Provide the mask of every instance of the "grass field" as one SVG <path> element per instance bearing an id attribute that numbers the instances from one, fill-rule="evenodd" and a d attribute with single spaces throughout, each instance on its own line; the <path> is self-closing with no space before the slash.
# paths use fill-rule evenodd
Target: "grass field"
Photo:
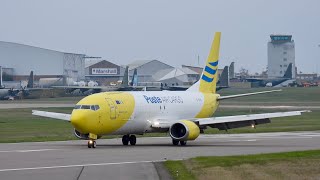
<path id="1" fill-rule="evenodd" d="M 174 179 L 182 180 L 201 179 L 234 179 L 238 180 L 257 179 L 319 179 L 320 175 L 320 150 L 313 150 L 311 151 L 304 151 L 280 153 L 250 155 L 215 157 L 217 156 L 209 157 L 198 157 L 181 161 L 165 161 L 165 167 L 167 168 Z"/>
<path id="2" fill-rule="evenodd" d="M 296 88 L 280 88 L 283 90 L 280 92 L 271 93 L 252 96 L 248 96 L 222 101 L 222 104 L 260 104 L 271 105 L 275 104 L 290 105 L 320 105 L 320 87 L 312 87 L 306 88 L 298 87 Z M 270 90 L 274 90 L 274 88 L 257 88 L 243 89 L 239 89 L 227 88 L 222 90 L 218 92 L 222 95 L 229 95 L 246 93 L 251 92 L 263 91 Z"/>

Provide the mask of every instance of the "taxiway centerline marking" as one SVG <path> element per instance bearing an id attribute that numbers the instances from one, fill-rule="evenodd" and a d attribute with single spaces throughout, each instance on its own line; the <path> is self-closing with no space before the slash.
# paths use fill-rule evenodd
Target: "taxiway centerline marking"
<path id="1" fill-rule="evenodd" d="M 61 149 L 36 149 L 32 150 L 12 150 L 0 151 L 0 153 L 4 153 L 15 152 L 37 152 L 48 151 L 59 150 Z"/>
<path id="2" fill-rule="evenodd" d="M 97 166 L 101 166 L 114 165 L 131 164 L 146 163 L 163 162 L 167 160 L 155 160 L 153 161 L 141 161 L 123 162 L 105 163 L 87 164 L 68 165 L 54 166 L 35 167 L 28 168 L 24 168 L 6 169 L 0 169 L 0 172 L 17 171 L 33 170 L 48 169 L 68 168 L 77 167 L 81 167 L 86 166 L 84 167 Z M 173 159 L 176 160 L 183 160 L 181 159 Z"/>

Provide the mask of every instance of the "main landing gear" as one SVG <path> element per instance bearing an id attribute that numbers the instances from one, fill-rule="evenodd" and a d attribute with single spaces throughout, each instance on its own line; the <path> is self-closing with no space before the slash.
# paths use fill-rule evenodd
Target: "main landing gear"
<path id="1" fill-rule="evenodd" d="M 88 148 L 96 148 L 96 141 L 94 140 L 89 140 L 88 143 Z"/>
<path id="2" fill-rule="evenodd" d="M 122 137 L 122 141 L 123 145 L 128 145 L 130 142 L 130 145 L 135 145 L 136 143 L 136 136 L 134 135 L 125 135 Z"/>
<path id="3" fill-rule="evenodd" d="M 172 144 L 176 146 L 179 145 L 179 142 L 181 146 L 185 146 L 187 143 L 187 141 L 177 141 L 179 140 L 172 139 Z"/>

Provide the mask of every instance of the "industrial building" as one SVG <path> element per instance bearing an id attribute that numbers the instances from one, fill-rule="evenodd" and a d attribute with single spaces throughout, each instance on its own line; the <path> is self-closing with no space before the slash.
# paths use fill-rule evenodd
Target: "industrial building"
<path id="1" fill-rule="evenodd" d="M 0 41 L 0 64 L 3 68 L 4 76 L 4 80 L 8 79 L 14 81 L 19 81 L 26 78 L 33 70 L 36 76 L 35 82 L 42 78 L 61 78 L 66 77 L 70 78 L 74 81 L 84 80 L 85 76 L 85 54 L 79 54 L 63 52 L 41 48 L 17 43 Z"/>
<path id="2" fill-rule="evenodd" d="M 294 79 L 295 77 L 296 72 L 295 59 L 295 44 L 293 39 L 292 41 L 292 35 L 270 35 L 271 40 L 268 43 L 268 78 L 273 78 L 285 76 L 284 75 L 290 63 L 292 63 L 293 67 L 292 68 L 292 74 Z"/>
<path id="3" fill-rule="evenodd" d="M 120 66 L 106 60 L 92 60 L 90 61 L 86 61 L 85 70 L 85 74 L 86 80 L 92 80 L 98 82 L 98 84 L 106 86 L 111 85 L 110 83 L 117 83 L 117 82 L 122 80 L 124 74 L 125 68 L 125 67 Z"/>
<path id="4" fill-rule="evenodd" d="M 159 71 L 155 74 L 154 73 L 153 77 L 157 82 L 161 82 L 164 86 L 190 86 L 199 80 L 201 74 L 198 73 L 188 68 L 184 67 L 180 68 L 176 68 L 166 69 Z"/>
<path id="5" fill-rule="evenodd" d="M 129 73 L 131 77 L 135 69 L 137 69 L 137 71 L 139 82 L 153 82 L 158 81 L 152 76 L 155 74 L 160 71 L 167 69 L 167 70 L 172 69 L 174 69 L 175 68 L 171 66 L 158 60 L 138 60 L 128 64 L 129 68 Z"/>

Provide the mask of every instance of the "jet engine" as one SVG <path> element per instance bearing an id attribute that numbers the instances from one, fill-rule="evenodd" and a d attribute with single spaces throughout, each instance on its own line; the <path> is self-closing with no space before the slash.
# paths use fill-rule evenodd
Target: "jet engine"
<path id="1" fill-rule="evenodd" d="M 89 138 L 89 134 L 83 134 L 75 129 L 74 130 L 74 134 L 77 138 L 82 139 L 88 140 Z"/>
<path id="2" fill-rule="evenodd" d="M 89 132 L 88 134 L 84 134 L 80 132 L 75 129 L 74 130 L 74 134 L 77 138 L 87 140 L 91 139 L 89 137 Z M 100 139 L 101 138 L 100 134 L 98 137 L 97 135 L 97 139 Z"/>
<path id="3" fill-rule="evenodd" d="M 200 132 L 199 126 L 193 122 L 188 120 L 184 120 L 180 121 L 171 125 L 169 132 L 170 132 L 170 136 L 175 140 L 181 141 L 194 140 L 199 136 Z"/>

